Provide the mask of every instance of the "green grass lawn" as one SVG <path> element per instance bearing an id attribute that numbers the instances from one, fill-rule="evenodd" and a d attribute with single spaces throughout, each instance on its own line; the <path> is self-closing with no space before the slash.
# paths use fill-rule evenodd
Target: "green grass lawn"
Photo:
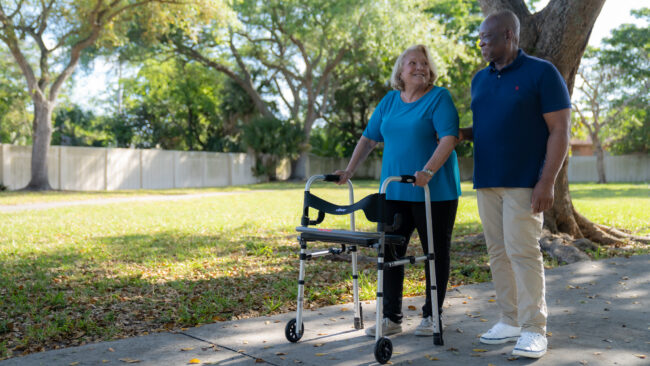
<path id="1" fill-rule="evenodd" d="M 186 190 L 73 193 L 63 192 L 40 193 L 0 192 L 0 205 L 91 199 L 153 194 L 181 194 L 223 191 L 241 191 L 246 193 L 169 202 L 140 202 L 64 207 L 46 210 L 0 213 L 0 359 L 36 351 L 192 326 L 217 321 L 295 310 L 298 267 L 296 232 L 302 205 L 304 183 L 270 183 L 243 187 Z M 650 234 L 650 191 L 647 184 L 576 184 L 571 187 L 576 208 L 591 219 L 641 234 Z M 481 228 L 471 184 L 464 183 L 455 228 L 456 243 L 453 248 L 451 286 L 489 280 L 486 251 L 482 246 L 462 241 L 463 236 L 480 232 Z M 309 262 L 307 270 L 307 308 L 351 301 L 351 282 L 348 263 L 320 259 Z M 313 192 L 336 203 L 347 203 L 347 192 L 345 188 L 320 183 L 313 186 Z M 419 266 L 408 270 L 404 294 L 411 296 L 423 294 L 424 276 Z M 374 299 L 375 264 L 362 264 L 362 299 Z M 355 182 L 357 199 L 377 191 L 377 181 Z M 331 228 L 347 228 L 347 217 L 327 217 L 324 224 Z M 361 215 L 357 217 L 357 228 L 371 230 L 375 227 Z"/>

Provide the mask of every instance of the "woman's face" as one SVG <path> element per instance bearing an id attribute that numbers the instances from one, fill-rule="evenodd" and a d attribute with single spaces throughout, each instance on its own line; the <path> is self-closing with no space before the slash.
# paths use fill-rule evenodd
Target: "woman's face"
<path id="1" fill-rule="evenodd" d="M 405 85 L 405 89 L 427 87 L 429 84 L 431 76 L 429 65 L 426 56 L 421 51 L 416 50 L 408 52 L 405 56 L 400 77 Z"/>

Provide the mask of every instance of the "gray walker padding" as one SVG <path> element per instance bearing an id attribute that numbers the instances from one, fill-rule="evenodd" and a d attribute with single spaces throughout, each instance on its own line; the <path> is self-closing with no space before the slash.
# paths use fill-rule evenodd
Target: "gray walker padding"
<path id="1" fill-rule="evenodd" d="M 360 329 L 364 328 L 362 309 L 358 293 L 357 247 L 375 248 L 377 252 L 377 291 L 376 310 L 375 359 L 382 364 L 388 363 L 392 355 L 392 344 L 389 338 L 384 337 L 381 325 L 383 314 L 383 285 L 384 269 L 425 261 L 429 261 L 429 276 L 431 284 L 427 283 L 427 288 L 431 293 L 431 312 L 434 323 L 433 344 L 442 345 L 443 341 L 438 308 L 431 215 L 431 204 L 425 204 L 428 239 L 428 254 L 416 257 L 412 256 L 404 257 L 391 262 L 384 262 L 385 248 L 405 244 L 406 238 L 398 235 L 386 234 L 399 227 L 401 219 L 398 215 L 391 220 L 385 216 L 386 194 L 387 186 L 392 182 L 411 183 L 415 182 L 415 177 L 407 175 L 389 177 L 385 179 L 378 194 L 369 195 L 355 204 L 352 182 L 348 180 L 350 206 L 335 205 L 311 194 L 310 187 L 316 181 L 328 181 L 335 182 L 339 180 L 339 175 L 314 175 L 306 182 L 301 225 L 295 229 L 300 233 L 298 239 L 300 246 L 300 260 L 296 317 L 288 322 L 285 328 L 285 335 L 290 342 L 298 342 L 304 333 L 303 315 L 304 303 L 305 269 L 306 261 L 317 257 L 348 252 L 351 256 L 353 287 L 354 315 L 354 328 Z M 350 215 L 350 230 L 335 230 L 311 227 L 319 224 L 323 221 L 325 214 Z M 369 220 L 378 224 L 377 232 L 366 232 L 356 231 L 354 212 L 362 209 Z M 339 243 L 341 248 L 332 248 L 311 252 L 307 250 L 307 242 Z M 309 207 L 318 210 L 317 220 L 309 220 Z M 430 194 L 428 186 L 424 186 L 425 202 L 430 202 Z"/>

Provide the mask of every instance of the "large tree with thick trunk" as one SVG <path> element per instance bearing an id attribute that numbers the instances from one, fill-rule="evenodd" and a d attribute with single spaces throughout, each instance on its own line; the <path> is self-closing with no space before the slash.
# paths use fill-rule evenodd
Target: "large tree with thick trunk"
<path id="1" fill-rule="evenodd" d="M 26 188 L 30 190 L 51 190 L 48 177 L 47 154 L 52 134 L 52 116 L 61 88 L 76 68 L 85 51 L 90 48 L 118 44 L 134 21 L 152 33 L 171 24 L 178 26 L 191 19 L 193 14 L 209 14 L 205 9 L 213 7 L 219 2 L 198 0 L 88 0 L 59 1 L 55 0 L 14 0 L 0 2 L 0 39 L 8 48 L 24 77 L 34 108 L 31 168 L 31 179 Z M 182 13 L 185 17 L 178 17 Z"/>
<path id="2" fill-rule="evenodd" d="M 520 47 L 528 54 L 548 60 L 555 65 L 565 80 L 570 93 L 572 93 L 577 72 L 594 24 L 606 0 L 552 0 L 540 11 L 531 14 L 524 0 L 478 0 L 482 10 L 486 16 L 497 11 L 508 9 L 516 13 L 521 22 Z M 646 242 L 650 239 L 636 237 L 605 226 L 594 223 L 579 213 L 572 204 L 568 181 L 568 158 L 567 156 L 559 173 L 555 186 L 555 200 L 552 208 L 544 213 L 546 228 L 555 233 L 565 233 L 577 238 L 587 238 L 601 244 L 617 244 L 630 239 L 634 239 Z"/>

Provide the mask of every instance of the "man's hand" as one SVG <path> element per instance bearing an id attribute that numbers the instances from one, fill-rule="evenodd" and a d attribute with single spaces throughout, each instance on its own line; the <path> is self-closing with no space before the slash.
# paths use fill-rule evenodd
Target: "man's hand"
<path id="1" fill-rule="evenodd" d="M 339 175 L 340 177 L 338 182 L 336 182 L 337 185 L 341 185 L 347 183 L 348 180 L 352 177 L 352 173 L 346 170 L 337 170 L 331 174 L 335 175 Z"/>
<path id="2" fill-rule="evenodd" d="M 533 213 L 537 214 L 551 208 L 553 204 L 554 198 L 554 182 L 538 181 L 533 190 L 531 202 L 531 206 Z"/>

